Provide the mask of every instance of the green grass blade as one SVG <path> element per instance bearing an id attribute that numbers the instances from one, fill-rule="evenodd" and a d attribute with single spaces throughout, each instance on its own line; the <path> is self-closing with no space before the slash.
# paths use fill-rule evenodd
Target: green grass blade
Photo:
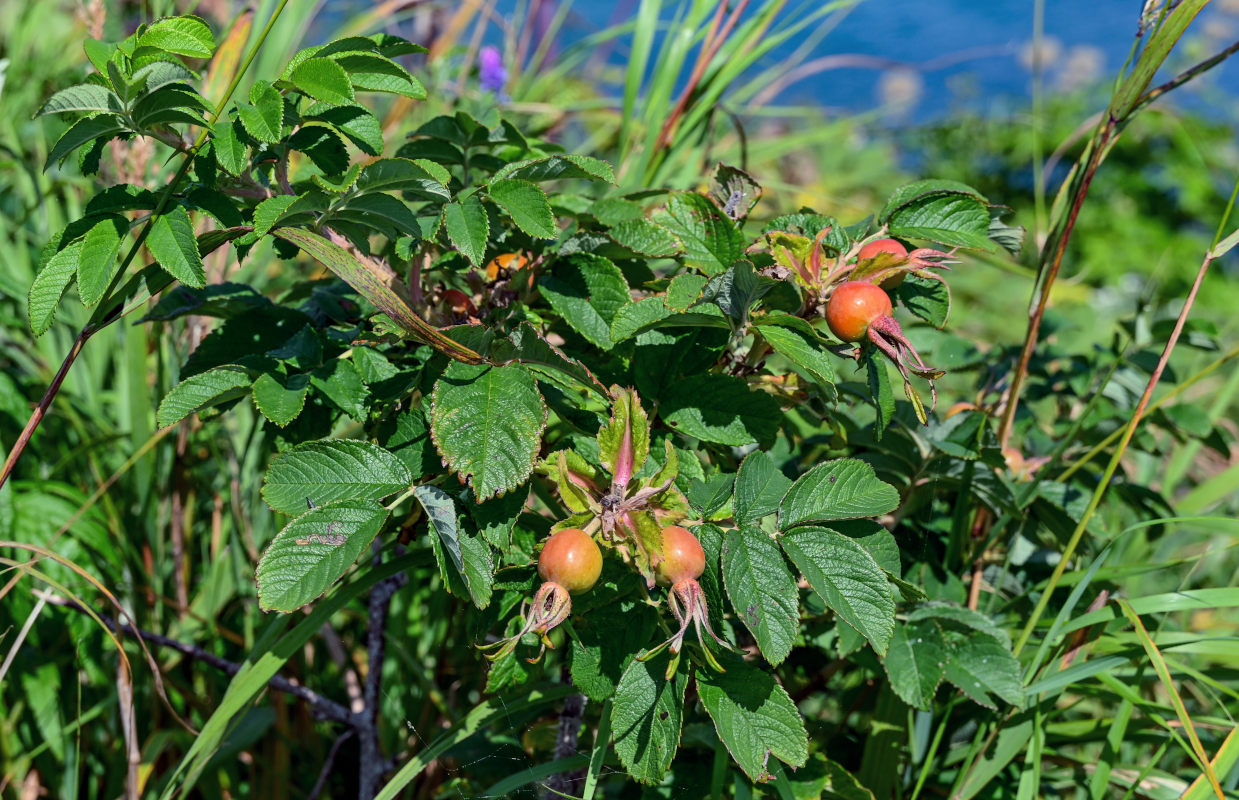
<path id="1" fill-rule="evenodd" d="M 611 700 L 609 696 L 602 705 L 601 714 L 584 786 L 582 790 L 581 800 L 592 800 L 610 747 L 611 731 Z"/>
<path id="2" fill-rule="evenodd" d="M 421 551 L 393 559 L 374 569 L 367 569 L 360 579 L 341 586 L 328 596 L 315 604 L 314 610 L 284 636 L 278 635 L 291 617 L 281 616 L 274 619 L 230 684 L 226 693 L 177 767 L 160 795 L 161 800 L 182 796 L 194 786 L 203 769 L 222 743 L 234 720 L 267 685 L 289 659 L 295 655 L 339 611 L 369 588 L 385 578 L 428 562 L 432 559 L 429 551 Z"/>
<path id="3" fill-rule="evenodd" d="M 1197 733 L 1192 720 L 1176 687 L 1172 676 L 1160 651 L 1149 635 L 1132 604 L 1121 598 L 1117 602 L 1119 607 L 1138 633 L 1150 660 L 1173 704 L 1176 713 L 1191 744 L 1191 750 L 1203 766 L 1204 774 L 1219 800 L 1227 800 Z"/>
<path id="4" fill-rule="evenodd" d="M 494 722 L 506 719 L 514 713 L 551 704 L 576 690 L 567 683 L 522 689 L 518 695 L 506 698 L 501 697 L 479 704 L 463 719 L 408 761 L 376 795 L 376 800 L 393 800 L 434 760 L 450 749 Z"/>

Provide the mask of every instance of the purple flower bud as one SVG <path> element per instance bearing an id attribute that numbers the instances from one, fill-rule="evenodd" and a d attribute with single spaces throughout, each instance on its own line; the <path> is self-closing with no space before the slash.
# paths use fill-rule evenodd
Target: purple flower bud
<path id="1" fill-rule="evenodd" d="M 481 50 L 479 56 L 479 67 L 480 85 L 483 90 L 501 92 L 507 82 L 507 71 L 504 66 L 502 56 L 498 48 L 491 46 L 484 46 Z"/>

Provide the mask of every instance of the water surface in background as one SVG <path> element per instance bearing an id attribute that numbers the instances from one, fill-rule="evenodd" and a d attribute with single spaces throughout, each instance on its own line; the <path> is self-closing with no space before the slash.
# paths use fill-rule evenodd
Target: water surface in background
<path id="1" fill-rule="evenodd" d="M 832 22 L 838 23 L 805 61 L 854 55 L 853 66 L 832 69 L 795 82 L 779 95 L 786 102 L 816 103 L 855 114 L 901 100 L 910 119 L 928 120 L 959 106 L 986 109 L 997 99 L 1022 103 L 1031 92 L 1030 60 L 1034 21 L 1034 0 L 864 0 Z M 1061 91 L 1108 82 L 1128 57 L 1143 0 L 1045 0 L 1044 61 L 1047 90 Z M 580 0 L 572 5 L 572 20 L 563 36 L 566 44 L 637 13 L 637 0 Z M 1196 36 L 1206 38 L 1200 57 L 1212 53 L 1239 38 L 1239 0 L 1216 0 L 1192 26 Z M 1239 66 L 1227 63 L 1205 79 L 1213 86 L 1226 88 L 1232 98 L 1239 93 Z M 510 12 L 512 0 L 498 3 L 499 13 Z M 786 58 L 786 52 L 773 54 L 771 63 Z M 794 0 L 786 7 L 796 9 Z"/>

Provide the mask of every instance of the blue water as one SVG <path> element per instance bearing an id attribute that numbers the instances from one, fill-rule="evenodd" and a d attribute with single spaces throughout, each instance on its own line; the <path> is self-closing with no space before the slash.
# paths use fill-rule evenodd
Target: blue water
<path id="1" fill-rule="evenodd" d="M 1028 62 L 1034 27 L 1034 0 L 860 0 L 854 6 L 827 18 L 831 31 L 805 60 L 842 59 L 861 64 L 822 72 L 789 85 L 777 98 L 780 103 L 815 104 L 849 114 L 896 109 L 895 117 L 914 122 L 934 119 L 961 108 L 1000 113 L 1027 106 L 1033 79 Z M 1045 0 L 1044 31 L 1048 57 L 1044 61 L 1044 84 L 1048 93 L 1094 88 L 1098 105 L 1103 103 L 1115 76 L 1129 56 L 1144 0 Z M 1215 0 L 1194 22 L 1158 78 L 1159 82 L 1239 39 L 1239 0 Z M 541 0 L 543 20 L 550 20 L 560 2 L 571 2 L 571 12 L 557 44 L 560 49 L 636 14 L 641 0 Z M 1173 101 L 1215 114 L 1234 114 L 1239 88 L 1238 56 L 1176 93 Z M 334 23 L 359 6 L 363 0 L 336 0 L 326 3 L 314 24 L 311 39 L 330 37 Z M 514 20 L 514 10 L 538 5 L 539 0 L 495 0 L 494 14 L 517 26 L 529 25 L 528 18 Z M 493 24 L 482 41 L 499 46 L 504 37 Z M 611 65 L 620 67 L 625 46 L 609 48 Z M 784 18 L 790 19 L 805 0 L 787 0 Z M 765 66 L 787 62 L 787 51 L 768 55 Z M 891 89 L 905 89 L 904 103 L 892 106 Z M 670 20 L 677 0 L 662 0 Z"/>
<path id="2" fill-rule="evenodd" d="M 854 55 L 864 66 L 833 69 L 794 83 L 778 96 L 781 101 L 820 104 L 854 114 L 889 105 L 890 96 L 882 87 L 910 83 L 914 96 L 903 106 L 906 117 L 920 121 L 960 107 L 986 109 L 1026 104 L 1033 80 L 1027 63 L 1034 30 L 1034 0 L 865 0 L 846 12 L 807 60 Z M 1046 88 L 1051 92 L 1108 85 L 1129 55 L 1143 0 L 1046 0 L 1044 26 L 1048 57 L 1044 62 Z M 1233 42 L 1239 35 L 1239 2 L 1219 0 L 1192 24 L 1200 48 L 1190 61 L 1184 56 L 1171 56 L 1171 68 L 1180 68 Z M 569 42 L 636 12 L 637 0 L 578 0 L 573 6 L 573 22 L 563 36 Z M 1239 68 L 1232 63 L 1217 69 L 1205 80 L 1212 86 L 1226 88 L 1232 99 L 1239 89 Z M 902 67 L 903 81 L 890 77 L 891 69 Z M 778 53 L 770 61 L 782 60 L 787 53 Z"/>

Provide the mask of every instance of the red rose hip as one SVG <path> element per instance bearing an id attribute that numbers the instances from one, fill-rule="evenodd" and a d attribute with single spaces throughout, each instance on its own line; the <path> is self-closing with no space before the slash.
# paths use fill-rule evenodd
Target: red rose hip
<path id="1" fill-rule="evenodd" d="M 837 286 L 827 303 L 826 317 L 829 328 L 841 341 L 854 342 L 864 339 L 872 322 L 881 317 L 889 317 L 893 311 L 889 296 L 877 285 L 862 281 L 850 281 Z"/>
<path id="2" fill-rule="evenodd" d="M 569 528 L 555 532 L 546 542 L 539 557 L 538 572 L 544 580 L 558 584 L 571 593 L 576 594 L 586 591 L 594 586 L 600 575 L 602 564 L 602 556 L 599 547 L 590 535 L 579 529 Z"/>
<path id="3" fill-rule="evenodd" d="M 662 529 L 662 559 L 655 568 L 660 581 L 672 586 L 688 579 L 696 579 L 703 573 L 705 566 L 705 557 L 704 550 L 695 536 L 688 530 L 680 526 L 669 526 Z"/>

